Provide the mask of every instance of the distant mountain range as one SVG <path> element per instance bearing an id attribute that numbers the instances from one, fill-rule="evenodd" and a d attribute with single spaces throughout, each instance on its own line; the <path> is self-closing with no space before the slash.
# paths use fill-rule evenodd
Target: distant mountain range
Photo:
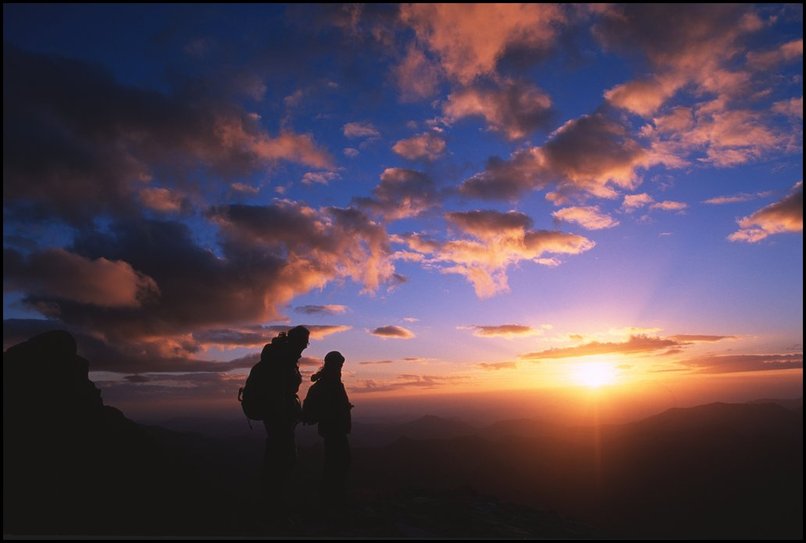
<path id="1" fill-rule="evenodd" d="M 299 428 L 299 456 L 293 493 L 287 497 L 295 512 L 289 523 L 281 526 L 268 523 L 258 497 L 257 478 L 262 460 L 263 428 L 224 434 L 226 422 L 220 421 L 223 438 L 135 424 L 115 409 L 103 405 L 69 334 L 50 332 L 4 352 L 4 535 L 187 535 L 212 536 L 578 538 L 798 538 L 803 536 L 803 400 L 766 400 L 744 404 L 715 404 L 675 409 L 629 424 L 567 428 L 535 419 L 514 419 L 483 426 L 432 416 L 396 424 L 356 424 L 352 438 L 351 501 L 339 519 L 322 519 L 315 504 L 323 450 L 313 427 Z M 189 429 L 205 421 L 185 420 Z"/>

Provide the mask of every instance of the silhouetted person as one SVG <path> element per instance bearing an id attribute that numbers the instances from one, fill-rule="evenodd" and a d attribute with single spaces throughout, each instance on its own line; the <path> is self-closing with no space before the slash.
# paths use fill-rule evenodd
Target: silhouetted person
<path id="1" fill-rule="evenodd" d="M 266 406 L 264 422 L 266 433 L 266 444 L 262 479 L 264 495 L 270 507 L 270 513 L 285 513 L 287 508 L 288 481 L 296 461 L 295 428 L 301 418 L 301 406 L 297 394 L 301 381 L 298 362 L 302 352 L 309 344 L 309 330 L 301 325 L 279 335 L 264 347 L 261 356 L 261 363 L 266 364 Z"/>
<path id="2" fill-rule="evenodd" d="M 347 435 L 351 430 L 351 405 L 341 379 L 341 372 L 345 359 L 338 351 L 332 351 L 326 355 L 323 367 L 310 378 L 314 383 L 310 388 L 305 400 L 305 420 L 309 423 L 318 423 L 318 434 L 324 438 L 324 465 L 321 489 L 321 505 L 328 510 L 337 509 L 344 505 L 346 476 L 351 462 L 350 446 Z"/>

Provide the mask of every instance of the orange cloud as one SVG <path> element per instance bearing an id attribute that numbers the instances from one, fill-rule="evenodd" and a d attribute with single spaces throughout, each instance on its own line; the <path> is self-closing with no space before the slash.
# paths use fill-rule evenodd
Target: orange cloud
<path id="1" fill-rule="evenodd" d="M 570 207 L 561 209 L 551 213 L 554 218 L 561 221 L 577 223 L 584 228 L 590 230 L 596 230 L 612 228 L 618 225 L 619 221 L 614 219 L 609 215 L 600 211 L 598 206 L 589 206 L 587 207 Z"/>
<path id="2" fill-rule="evenodd" d="M 533 336 L 542 334 L 543 330 L 533 328 L 529 326 L 512 324 L 503 324 L 505 325 L 483 326 L 477 325 L 470 327 L 474 330 L 473 335 L 480 337 L 501 337 L 508 338 Z"/>
<path id="3" fill-rule="evenodd" d="M 797 98 L 793 98 L 786 100 L 779 101 L 773 104 L 773 111 L 780 114 L 794 118 L 803 119 L 803 96 Z"/>
<path id="4" fill-rule="evenodd" d="M 593 341 L 579 346 L 563 348 L 554 348 L 538 352 L 534 352 L 521 355 L 521 358 L 531 360 L 541 360 L 607 354 L 635 354 L 652 352 L 682 345 L 679 341 L 641 335 L 634 335 L 624 342 L 603 342 Z"/>
<path id="5" fill-rule="evenodd" d="M 491 130 L 502 134 L 509 140 L 523 138 L 536 129 L 547 124 L 552 113 L 550 97 L 535 86 L 519 82 L 507 81 L 499 88 L 492 88 L 477 86 L 465 88 L 450 94 L 442 109 L 447 121 L 454 122 L 465 117 L 480 116 L 484 118 Z"/>
<path id="6" fill-rule="evenodd" d="M 482 363 L 476 364 L 481 368 L 485 370 L 495 371 L 499 370 L 508 369 L 517 369 L 517 362 L 498 362 L 496 363 Z"/>
<path id="7" fill-rule="evenodd" d="M 639 194 L 625 195 L 623 201 L 622 207 L 628 212 L 630 212 L 634 210 L 648 205 L 654 202 L 654 200 L 648 193 L 641 193 Z"/>
<path id="8" fill-rule="evenodd" d="M 394 325 L 389 325 L 387 326 L 379 327 L 371 331 L 371 334 L 384 338 L 411 339 L 415 337 L 415 334 L 406 328 Z"/>
<path id="9" fill-rule="evenodd" d="M 523 260 L 538 262 L 545 253 L 566 254 L 579 254 L 592 248 L 596 243 L 581 236 L 554 231 L 528 231 L 531 221 L 526 215 L 515 212 L 502 213 L 494 211 L 448 212 L 446 219 L 478 240 L 460 239 L 443 242 L 429 240 L 419 235 L 397 236 L 398 240 L 408 244 L 410 249 L 428 256 L 423 262 L 428 266 L 433 266 L 443 273 L 452 273 L 462 275 L 470 281 L 478 297 L 485 298 L 508 290 L 506 270 L 509 266 Z"/>
<path id="10" fill-rule="evenodd" d="M 424 133 L 410 138 L 398 141 L 392 149 L 395 153 L 409 160 L 427 159 L 432 161 L 439 157 L 444 151 L 446 146 L 445 140 L 432 133 Z"/>
<path id="11" fill-rule="evenodd" d="M 566 20 L 562 6 L 547 4 L 403 4 L 400 9 L 400 20 L 413 28 L 420 43 L 425 45 L 439 58 L 443 71 L 451 78 L 463 84 L 470 84 L 476 77 L 495 73 L 497 63 L 510 48 L 527 49 L 533 51 L 545 51 L 555 42 L 558 26 Z"/>
<path id="12" fill-rule="evenodd" d="M 391 381 L 361 380 L 354 383 L 349 383 L 348 388 L 351 393 L 392 392 L 390 391 L 418 389 L 431 389 L 458 383 L 466 380 L 466 377 L 460 376 L 439 376 L 407 374 L 403 374 Z"/>
<path id="13" fill-rule="evenodd" d="M 50 249 L 25 256 L 11 249 L 4 249 L 4 282 L 7 289 L 24 291 L 38 297 L 61 299 L 100 307 L 115 308 L 138 308 L 148 301 L 157 299 L 161 293 L 154 278 L 134 270 L 128 262 L 103 258 L 92 259 L 61 249 Z"/>
<path id="14" fill-rule="evenodd" d="M 182 209 L 183 201 L 183 197 L 170 189 L 164 188 L 145 188 L 140 191 L 140 198 L 145 206 L 156 211 L 165 212 L 177 212 Z"/>
<path id="15" fill-rule="evenodd" d="M 485 170 L 462 183 L 460 192 L 468 196 L 493 199 L 513 199 L 530 190 L 547 188 L 552 183 L 556 183 L 556 191 L 546 196 L 556 203 L 562 203 L 570 196 L 587 195 L 610 199 L 617 195 L 616 189 L 633 189 L 640 181 L 636 170 L 646 168 L 663 160 L 641 146 L 629 133 L 628 127 L 621 122 L 602 113 L 595 113 L 569 121 L 553 132 L 545 145 L 518 151 L 507 161 L 496 158 L 490 159 Z"/>
<path id="16" fill-rule="evenodd" d="M 800 180 L 795 186 L 792 193 L 781 200 L 769 205 L 738 221 L 740 229 L 728 236 L 728 240 L 754 243 L 760 241 L 773 234 L 802 232 L 803 226 L 803 184 Z"/>

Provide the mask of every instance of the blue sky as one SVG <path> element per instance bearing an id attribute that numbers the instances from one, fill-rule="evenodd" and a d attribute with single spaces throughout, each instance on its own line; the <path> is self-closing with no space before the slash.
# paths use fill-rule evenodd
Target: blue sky
<path id="1" fill-rule="evenodd" d="M 347 389 L 360 395 L 563 386 L 588 363 L 613 367 L 613 383 L 634 387 L 672 373 L 684 383 L 715 374 L 741 375 L 750 398 L 761 374 L 790 384 L 802 378 L 802 7 L 793 5 L 519 5 L 17 5 L 4 7 L 4 346 L 55 326 L 73 331 L 109 399 L 136 403 L 160 394 L 164 401 L 230 397 L 261 347 L 282 327 L 300 323 L 317 326 L 303 369 L 311 372 L 329 350 L 341 350 L 348 359 Z"/>

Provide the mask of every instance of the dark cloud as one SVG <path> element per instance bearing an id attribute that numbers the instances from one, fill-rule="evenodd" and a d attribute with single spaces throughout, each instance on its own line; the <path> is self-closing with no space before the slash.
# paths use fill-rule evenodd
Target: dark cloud
<path id="1" fill-rule="evenodd" d="M 343 313 L 347 311 L 347 306 L 335 304 L 329 304 L 327 305 L 309 305 L 299 306 L 295 308 L 295 312 L 311 315 L 315 315 L 322 314 L 331 315 Z"/>
<path id="2" fill-rule="evenodd" d="M 102 68 L 79 61 L 24 52 L 9 46 L 4 48 L 4 169 L 4 208 L 11 212 L 24 209 L 27 220 L 37 217 L 60 218 L 74 224 L 88 224 L 93 217 L 101 213 L 123 216 L 138 215 L 142 198 L 149 202 L 159 195 L 161 205 L 165 203 L 164 194 L 155 193 L 151 182 L 177 182 L 201 167 L 215 175 L 227 178 L 249 174 L 278 160 L 288 160 L 319 168 L 331 166 L 331 159 L 308 135 L 285 132 L 273 137 L 263 130 L 255 118 L 217 98 L 202 95 L 197 91 L 168 94 L 121 84 Z"/>
<path id="3" fill-rule="evenodd" d="M 484 85 L 475 85 L 451 93 L 443 107 L 443 112 L 450 123 L 466 117 L 479 116 L 484 118 L 490 130 L 500 133 L 508 140 L 517 140 L 527 136 L 539 128 L 545 128 L 553 118 L 552 103 L 550 97 L 538 88 L 523 82 L 507 81 L 499 87 L 491 87 Z"/>
<path id="4" fill-rule="evenodd" d="M 785 353 L 783 354 L 732 354 L 703 356 L 682 361 L 681 363 L 704 373 L 727 373 L 753 371 L 762 371 L 803 368 L 803 353 Z"/>
<path id="5" fill-rule="evenodd" d="M 588 195 L 613 199 L 617 194 L 616 189 L 631 189 L 638 184 L 636 170 L 650 165 L 656 161 L 630 134 L 628 127 L 620 121 L 602 112 L 598 112 L 569 121 L 552 133 L 546 145 L 516 151 L 508 161 L 495 157 L 489 160 L 484 171 L 463 182 L 459 190 L 463 195 L 485 199 L 513 200 L 528 191 L 556 186 L 556 192 L 550 196 L 556 202 L 562 202 L 571 196 Z"/>
<path id="6" fill-rule="evenodd" d="M 381 181 L 374 190 L 371 198 L 357 198 L 353 201 L 360 207 L 372 213 L 381 214 L 386 220 L 393 220 L 416 216 L 440 203 L 440 197 L 434 182 L 430 177 L 418 171 L 402 168 L 386 168 L 381 175 Z"/>
<path id="7" fill-rule="evenodd" d="M 769 205 L 738 221 L 740 229 L 729 236 L 730 241 L 740 241 L 754 243 L 762 240 L 773 234 L 803 232 L 803 184 L 801 180 L 795 186 L 791 194 L 779 201 Z"/>
<path id="8" fill-rule="evenodd" d="M 669 336 L 669 339 L 685 343 L 692 342 L 714 342 L 726 339 L 736 339 L 736 336 L 710 335 L 686 334 L 680 334 L 678 335 Z"/>
<path id="9" fill-rule="evenodd" d="M 634 335 L 624 342 L 601 342 L 595 341 L 573 347 L 561 348 L 554 348 L 538 352 L 523 354 L 521 358 L 529 360 L 538 360 L 564 358 L 605 354 L 635 354 L 652 352 L 680 345 L 678 341 L 642 335 Z"/>
<path id="10" fill-rule="evenodd" d="M 376 361 L 367 361 L 359 362 L 359 365 L 383 365 L 395 363 L 394 362 L 393 360 L 378 360 Z"/>
<path id="11" fill-rule="evenodd" d="M 389 381 L 364 380 L 349 384 L 348 388 L 351 393 L 389 392 L 398 390 L 425 389 L 432 389 L 450 385 L 467 380 L 462 376 L 442 376 L 420 375 L 404 374 L 398 376 L 395 380 Z"/>
<path id="12" fill-rule="evenodd" d="M 389 338 L 410 339 L 415 337 L 414 333 L 403 327 L 392 325 L 379 327 L 369 332 L 372 334 L 384 338 Z"/>

